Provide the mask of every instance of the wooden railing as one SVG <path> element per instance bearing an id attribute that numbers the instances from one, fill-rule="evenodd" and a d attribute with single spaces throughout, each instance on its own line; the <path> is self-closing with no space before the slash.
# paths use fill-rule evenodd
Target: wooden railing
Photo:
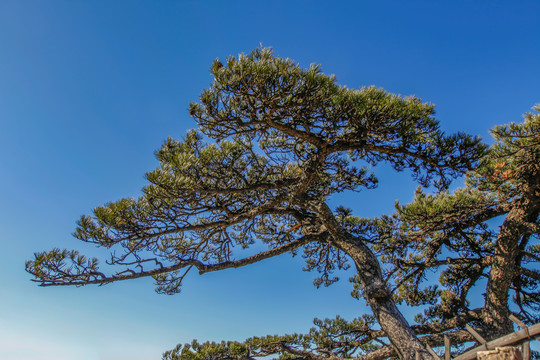
<path id="1" fill-rule="evenodd" d="M 529 342 L 535 339 L 540 341 L 540 323 L 528 327 L 513 315 L 509 318 L 522 329 L 488 342 L 476 331 L 468 325 L 466 325 L 466 329 L 481 345 L 453 358 L 453 360 L 473 360 L 477 358 L 477 353 L 480 351 L 494 350 L 498 347 L 511 346 L 517 346 L 522 344 L 522 356 L 523 360 L 530 360 L 530 351 Z M 445 349 L 444 360 L 451 360 L 451 354 L 450 350 L 451 346 L 450 339 L 445 335 L 444 340 Z M 426 345 L 429 352 L 438 360 L 442 360 L 429 345 Z"/>

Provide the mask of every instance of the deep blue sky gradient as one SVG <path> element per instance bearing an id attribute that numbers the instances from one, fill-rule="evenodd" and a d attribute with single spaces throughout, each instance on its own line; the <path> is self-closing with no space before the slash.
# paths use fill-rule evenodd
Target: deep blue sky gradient
<path id="1" fill-rule="evenodd" d="M 540 99 L 540 1 L 273 1 L 5 1 L 0 2 L 0 239 L 3 248 L 0 257 L 0 358 L 8 360 L 158 359 L 163 351 L 194 338 L 201 340 L 242 339 L 250 336 L 308 330 L 314 317 L 332 317 L 338 314 L 350 319 L 366 311 L 363 302 L 351 299 L 347 273 L 337 285 L 317 290 L 311 284 L 314 274 L 302 272 L 302 259 L 286 255 L 246 268 L 190 277 L 179 296 L 155 295 L 151 278 L 99 287 L 71 288 L 38 288 L 24 271 L 24 263 L 34 252 L 58 247 L 76 248 L 91 256 L 105 253 L 75 240 L 70 236 L 80 215 L 89 213 L 93 207 L 124 197 L 137 197 L 145 183 L 144 173 L 158 166 L 153 154 L 167 136 L 180 137 L 196 125 L 187 112 L 188 106 L 212 80 L 208 71 L 212 60 L 248 51 L 260 45 L 273 47 L 277 55 L 294 59 L 304 66 L 320 62 L 324 72 L 336 74 L 340 83 L 353 88 L 375 85 L 400 94 L 417 96 L 436 105 L 438 118 L 447 132 L 465 131 L 489 139 L 488 129 L 498 124 L 516 121 Z M 382 167 L 379 189 L 332 199 L 334 205 L 344 203 L 362 217 L 392 212 L 395 199 L 410 201 L 415 187 L 408 173 L 396 174 Z"/>

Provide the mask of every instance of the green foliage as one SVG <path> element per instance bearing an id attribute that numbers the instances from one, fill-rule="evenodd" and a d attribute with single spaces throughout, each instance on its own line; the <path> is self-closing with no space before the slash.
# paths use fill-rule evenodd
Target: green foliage
<path id="1" fill-rule="evenodd" d="M 190 131 L 182 141 L 168 138 L 156 155 L 161 165 L 146 176 L 149 182 L 138 199 L 124 199 L 96 208 L 92 216 L 82 216 L 74 235 L 78 239 L 111 249 L 110 264 L 119 266 L 121 271 L 100 280 L 105 282 L 144 276 L 154 276 L 159 292 L 173 293 L 178 291 L 185 272 L 182 268 L 192 269 L 194 261 L 217 264 L 232 260 L 234 247 L 246 248 L 260 240 L 271 249 L 296 241 L 311 233 L 320 233 L 320 224 L 312 207 L 333 194 L 348 190 L 358 191 L 375 187 L 378 180 L 368 169 L 380 162 L 388 162 L 397 170 L 408 169 L 425 186 L 431 181 L 443 187 L 454 177 L 471 167 L 484 149 L 478 139 L 462 134 L 447 137 L 439 130 L 432 106 L 414 97 L 400 97 L 376 88 L 349 89 L 338 85 L 334 76 L 323 75 L 318 65 L 304 70 L 291 60 L 275 57 L 270 49 L 260 48 L 249 54 L 229 58 L 224 66 L 216 59 L 211 70 L 214 80 L 210 88 L 202 92 L 199 103 L 190 104 L 190 114 L 198 121 L 200 131 Z M 347 267 L 347 257 L 322 238 L 305 244 L 306 270 L 317 269 L 322 275 L 314 283 L 328 285 L 338 279 L 331 272 Z M 55 267 L 47 267 L 46 260 L 29 261 L 27 269 L 44 284 L 83 284 L 99 282 L 100 278 L 90 279 L 82 273 L 64 273 Z M 341 222 L 347 228 L 363 226 L 350 223 L 350 218 Z M 216 141 L 205 144 L 205 136 Z M 36 259 L 48 259 L 45 252 Z"/>
<path id="2" fill-rule="evenodd" d="M 350 89 L 337 85 L 335 77 L 324 75 L 316 64 L 305 70 L 291 60 L 275 57 L 270 49 L 260 48 L 248 55 L 228 58 L 226 66 L 217 66 L 217 59 L 212 69 L 215 80 L 210 89 L 204 91 L 199 102 L 190 104 L 190 114 L 196 118 L 203 132 L 218 141 L 233 136 L 240 136 L 250 141 L 257 140 L 262 151 L 269 156 L 291 157 L 297 162 L 306 162 L 320 146 L 335 146 L 347 150 L 352 161 L 361 159 L 373 165 L 381 161 L 387 161 L 398 170 L 409 169 L 420 182 L 426 185 L 437 176 L 437 185 L 445 186 L 452 177 L 469 168 L 483 151 L 478 139 L 464 134 L 446 136 L 438 129 L 438 123 L 433 117 L 433 105 L 422 103 L 417 97 L 401 97 L 373 87 L 358 89 Z M 348 189 L 354 189 L 359 185 L 349 181 Z M 340 167 L 338 172 L 343 172 L 348 167 Z"/>
<path id="3" fill-rule="evenodd" d="M 384 282 L 380 277 L 379 265 L 369 246 L 380 252 L 384 260 L 404 268 L 394 273 L 399 290 L 396 297 L 411 304 L 435 304 L 439 294 L 454 304 L 459 292 L 452 292 L 455 274 L 447 273 L 448 291 L 418 287 L 424 271 L 409 273 L 423 255 L 432 260 L 441 253 L 431 240 L 445 244 L 444 233 L 453 229 L 439 229 L 439 225 L 464 219 L 477 220 L 466 211 L 473 207 L 496 206 L 493 199 L 480 191 L 472 201 L 455 199 L 448 192 L 433 196 L 418 192 L 416 200 L 427 204 L 400 208 L 400 213 L 433 219 L 432 232 L 416 236 L 421 226 L 408 226 L 399 218 L 361 219 L 354 217 L 351 210 L 340 207 L 333 214 L 325 204 L 330 196 L 346 191 L 373 189 L 379 181 L 372 171 L 378 163 L 387 163 L 397 171 L 408 170 L 421 185 L 445 189 L 453 179 L 474 167 L 487 148 L 478 139 L 465 134 L 445 135 L 434 117 L 434 106 L 417 98 L 395 95 L 374 87 L 351 89 L 338 85 L 335 76 L 324 75 L 317 64 L 304 69 L 290 59 L 276 57 L 271 49 L 259 48 L 246 55 L 228 58 L 226 65 L 215 59 L 211 68 L 213 83 L 200 96 L 199 102 L 190 104 L 189 114 L 198 121 L 199 129 L 188 132 L 183 140 L 167 139 L 156 154 L 160 167 L 146 174 L 148 183 L 139 199 L 126 198 L 96 208 L 91 216 L 82 216 L 74 235 L 78 239 L 110 250 L 109 264 L 117 271 L 110 276 L 98 271 L 97 260 L 87 261 L 74 252 L 56 250 L 36 254 L 35 259 L 27 263 L 26 268 L 43 286 L 100 284 L 149 276 L 155 279 L 158 293 L 179 293 L 183 278 L 193 269 L 202 273 L 247 265 L 285 252 L 303 249 L 307 270 L 316 270 L 321 274 L 313 283 L 327 286 L 338 280 L 335 271 L 348 268 L 354 252 L 357 269 L 366 261 L 373 292 L 366 291 L 356 282 L 353 296 L 388 298 Z M 346 357 L 361 354 L 389 345 L 378 337 L 391 337 L 386 333 L 371 328 L 374 318 L 364 317 L 348 323 L 341 319 L 316 321 L 317 328 L 304 335 L 271 336 L 249 339 L 245 342 L 197 343 L 181 346 L 164 356 L 168 359 L 235 359 L 274 355 L 284 359 L 303 357 L 308 353 Z M 238 259 L 234 248 L 246 249 L 257 242 L 268 247 L 254 255 Z M 479 255 L 490 246 L 490 233 L 479 224 L 472 237 L 484 238 Z M 445 215 L 449 208 L 464 208 L 459 215 Z M 396 322 L 408 326 L 396 309 Z M 460 243 L 451 248 L 463 253 Z M 366 280 L 360 270 L 356 278 Z M 411 332 L 405 331 L 405 338 L 411 339 Z M 475 264 L 463 263 L 464 269 Z M 469 200 L 472 193 L 462 195 Z"/>
<path id="4" fill-rule="evenodd" d="M 97 270 L 99 262 L 97 258 L 87 259 L 85 255 L 80 255 L 78 251 L 74 250 L 63 250 L 56 248 L 48 252 L 38 253 L 35 254 L 35 260 L 26 262 L 26 269 L 37 277 L 47 277 L 52 284 L 57 285 L 62 285 L 65 277 L 74 277 L 90 281 L 105 278 L 105 275 Z"/>
<path id="5" fill-rule="evenodd" d="M 492 133 L 497 141 L 489 150 L 477 169 L 469 174 L 466 186 L 451 193 L 443 192 L 428 194 L 418 189 L 412 202 L 406 205 L 396 205 L 397 213 L 392 217 L 382 217 L 378 230 L 384 240 L 378 247 L 384 261 L 391 265 L 388 271 L 395 285 L 395 296 L 398 301 L 404 301 L 411 305 L 431 304 L 423 316 L 417 318 L 425 322 L 444 321 L 470 311 L 470 291 L 484 279 L 489 279 L 495 257 L 513 253 L 512 247 L 516 248 L 515 256 L 514 261 L 518 269 L 509 291 L 514 291 L 512 310 L 530 323 L 537 321 L 540 301 L 539 273 L 535 268 L 540 260 L 538 252 L 540 197 L 540 113 L 527 113 L 523 123 L 495 127 Z M 517 231 L 519 235 L 510 248 L 500 243 L 501 232 Z M 501 228 L 494 227 L 512 211 L 520 216 L 504 223 Z M 436 270 L 439 274 L 438 288 L 433 287 L 431 274 Z"/>
<path id="6" fill-rule="evenodd" d="M 230 359 L 252 359 L 258 357 L 270 357 L 274 359 L 284 359 L 301 358 L 309 355 L 327 357 L 333 356 L 347 358 L 363 355 L 378 349 L 387 344 L 371 336 L 375 321 L 374 317 L 366 315 L 348 322 L 338 316 L 334 319 L 314 320 L 315 327 L 311 328 L 307 334 L 293 334 L 280 336 L 276 335 L 249 338 L 242 342 L 229 341 L 200 343 L 195 340 L 190 344 L 178 345 L 175 349 L 163 353 L 163 360 L 207 360 Z"/>
<path id="7" fill-rule="evenodd" d="M 538 190 L 534 187 L 538 182 L 539 174 L 540 147 L 540 104 L 533 107 L 534 112 L 525 114 L 523 123 L 511 123 L 507 125 L 496 126 L 491 132 L 493 136 L 497 141 L 480 164 L 476 174 L 471 180 L 472 184 L 483 190 L 491 191 L 501 197 L 501 201 L 509 201 L 516 196 L 520 196 L 525 192 L 533 192 Z"/>

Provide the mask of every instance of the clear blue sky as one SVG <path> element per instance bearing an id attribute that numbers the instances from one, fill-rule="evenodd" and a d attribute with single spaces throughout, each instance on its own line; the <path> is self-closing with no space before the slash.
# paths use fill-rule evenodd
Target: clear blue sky
<path id="1" fill-rule="evenodd" d="M 523 113 L 540 100 L 540 1 L 527 1 L 87 1 L 40 1 L 4 0 L 0 2 L 0 210 L 0 358 L 7 360 L 113 360 L 159 359 L 162 352 L 194 338 L 201 340 L 242 339 L 250 336 L 308 330 L 314 317 L 356 317 L 366 309 L 362 303 L 351 298 L 347 274 L 333 287 L 317 290 L 311 285 L 313 274 L 301 272 L 302 260 L 283 256 L 246 268 L 190 277 L 179 296 L 156 295 L 151 278 L 99 287 L 69 288 L 38 288 L 24 271 L 24 263 L 34 252 L 58 247 L 77 248 L 90 255 L 102 253 L 71 238 L 78 216 L 105 202 L 138 195 L 144 183 L 143 174 L 158 165 L 152 154 L 167 136 L 180 137 L 195 125 L 186 108 L 210 82 L 209 67 L 213 59 L 250 51 L 261 44 L 273 47 L 277 55 L 294 59 L 304 66 L 319 62 L 326 73 L 335 73 L 340 83 L 349 87 L 375 85 L 403 95 L 413 94 L 435 104 L 443 128 L 448 132 L 463 131 L 489 138 L 487 130 L 495 125 L 520 120 Z M 396 175 L 382 168 L 379 189 L 343 199 L 358 215 L 369 216 L 392 212 L 394 200 L 409 201 L 415 186 L 406 174 Z"/>

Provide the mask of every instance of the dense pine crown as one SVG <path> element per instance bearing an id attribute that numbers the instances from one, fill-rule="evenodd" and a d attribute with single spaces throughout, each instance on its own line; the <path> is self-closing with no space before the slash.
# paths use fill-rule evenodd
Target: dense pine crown
<path id="1" fill-rule="evenodd" d="M 36 255 L 36 260 L 28 263 L 27 269 L 45 285 L 101 283 L 144 275 L 154 275 L 160 292 L 173 293 L 178 291 L 183 273 L 176 267 L 194 266 L 185 262 L 203 261 L 212 264 L 231 260 L 233 245 L 246 247 L 259 239 L 273 248 L 302 239 L 304 227 L 316 225 L 309 212 L 310 204 L 324 200 L 333 193 L 375 187 L 377 180 L 374 174 L 368 174 L 366 167 L 354 166 L 360 159 L 367 165 L 374 165 L 381 161 L 389 162 L 397 169 L 411 169 L 416 179 L 426 185 L 433 180 L 441 186 L 471 166 L 483 149 L 478 140 L 462 134 L 445 138 L 433 116 L 433 106 L 413 97 L 400 97 L 372 87 L 355 90 L 337 85 L 335 77 L 322 74 L 318 65 L 303 69 L 291 60 L 275 57 L 270 49 L 260 48 L 247 55 L 229 58 L 225 67 L 216 59 L 212 66 L 213 84 L 200 96 L 200 103 L 190 104 L 190 113 L 198 122 L 200 131 L 190 131 L 182 141 L 168 138 L 157 154 L 161 167 L 147 174 L 148 184 L 139 199 L 123 199 L 95 209 L 93 216 L 83 216 L 74 235 L 78 239 L 116 250 L 109 261 L 126 268 L 111 276 L 98 272 L 97 259 L 87 260 L 74 252 L 56 250 Z M 217 142 L 205 143 L 204 136 Z"/>
<path id="2" fill-rule="evenodd" d="M 355 295 L 366 299 L 374 314 L 348 323 L 342 319 L 319 321 L 310 334 L 281 337 L 254 338 L 245 343 L 193 344 L 166 355 L 171 358 L 232 358 L 280 354 L 285 357 L 393 357 L 412 358 L 417 350 L 427 359 L 425 348 L 414 335 L 439 333 L 460 325 L 456 322 L 441 330 L 434 321 L 410 327 L 393 302 L 406 300 L 410 305 L 433 304 L 428 315 L 437 320 L 452 319 L 467 310 L 467 291 L 480 276 L 491 276 L 498 238 L 483 222 L 509 211 L 509 206 L 524 197 L 522 184 L 528 184 L 537 203 L 538 155 L 538 116 L 530 114 L 525 123 L 496 129 L 500 142 L 491 149 L 471 178 L 468 187 L 451 194 L 444 191 L 431 196 L 420 191 L 412 204 L 398 208 L 397 216 L 371 220 L 355 218 L 349 209 L 339 208 L 333 213 L 325 202 L 334 193 L 374 188 L 378 182 L 372 171 L 379 162 L 388 163 L 397 171 L 408 170 L 420 184 L 444 190 L 454 178 L 474 168 L 487 149 L 478 139 L 464 134 L 444 135 L 435 119 L 433 106 L 413 97 L 400 97 L 372 87 L 351 90 L 337 84 L 335 77 L 323 74 L 317 65 L 304 69 L 289 59 L 277 58 L 270 49 L 260 48 L 247 55 L 229 58 L 225 64 L 216 59 L 211 68 L 213 83 L 188 110 L 198 122 L 198 129 L 189 132 L 182 140 L 167 139 L 157 154 L 160 166 L 147 174 L 148 183 L 139 199 L 123 199 L 94 209 L 93 215 L 81 217 L 74 237 L 111 250 L 107 263 L 119 270 L 109 275 L 98 269 L 98 259 L 87 259 L 78 252 L 58 249 L 36 254 L 25 266 L 43 286 L 101 284 L 147 276 L 155 278 L 158 292 L 170 294 L 178 292 L 183 278 L 192 269 L 202 273 L 247 265 L 283 253 L 303 249 L 308 268 L 321 272 L 315 285 L 328 285 L 337 280 L 332 271 L 352 265 L 357 269 Z M 446 265 L 441 278 L 442 288 L 421 288 L 425 270 Z M 266 244 L 267 249 L 245 258 L 235 258 L 234 247 L 247 248 L 256 242 Z M 523 250 L 520 261 L 538 260 L 538 248 L 524 245 Z M 534 305 L 538 295 L 519 295 L 521 306 Z M 491 310 L 499 306 L 504 296 L 496 293 L 488 306 Z M 535 273 L 532 278 L 521 277 L 521 289 L 526 289 Z M 492 319 L 493 327 L 502 326 L 499 319 Z M 381 271 L 379 260 L 387 262 Z M 526 225 L 534 228 L 535 218 Z M 493 277 L 497 285 L 503 280 Z"/>

